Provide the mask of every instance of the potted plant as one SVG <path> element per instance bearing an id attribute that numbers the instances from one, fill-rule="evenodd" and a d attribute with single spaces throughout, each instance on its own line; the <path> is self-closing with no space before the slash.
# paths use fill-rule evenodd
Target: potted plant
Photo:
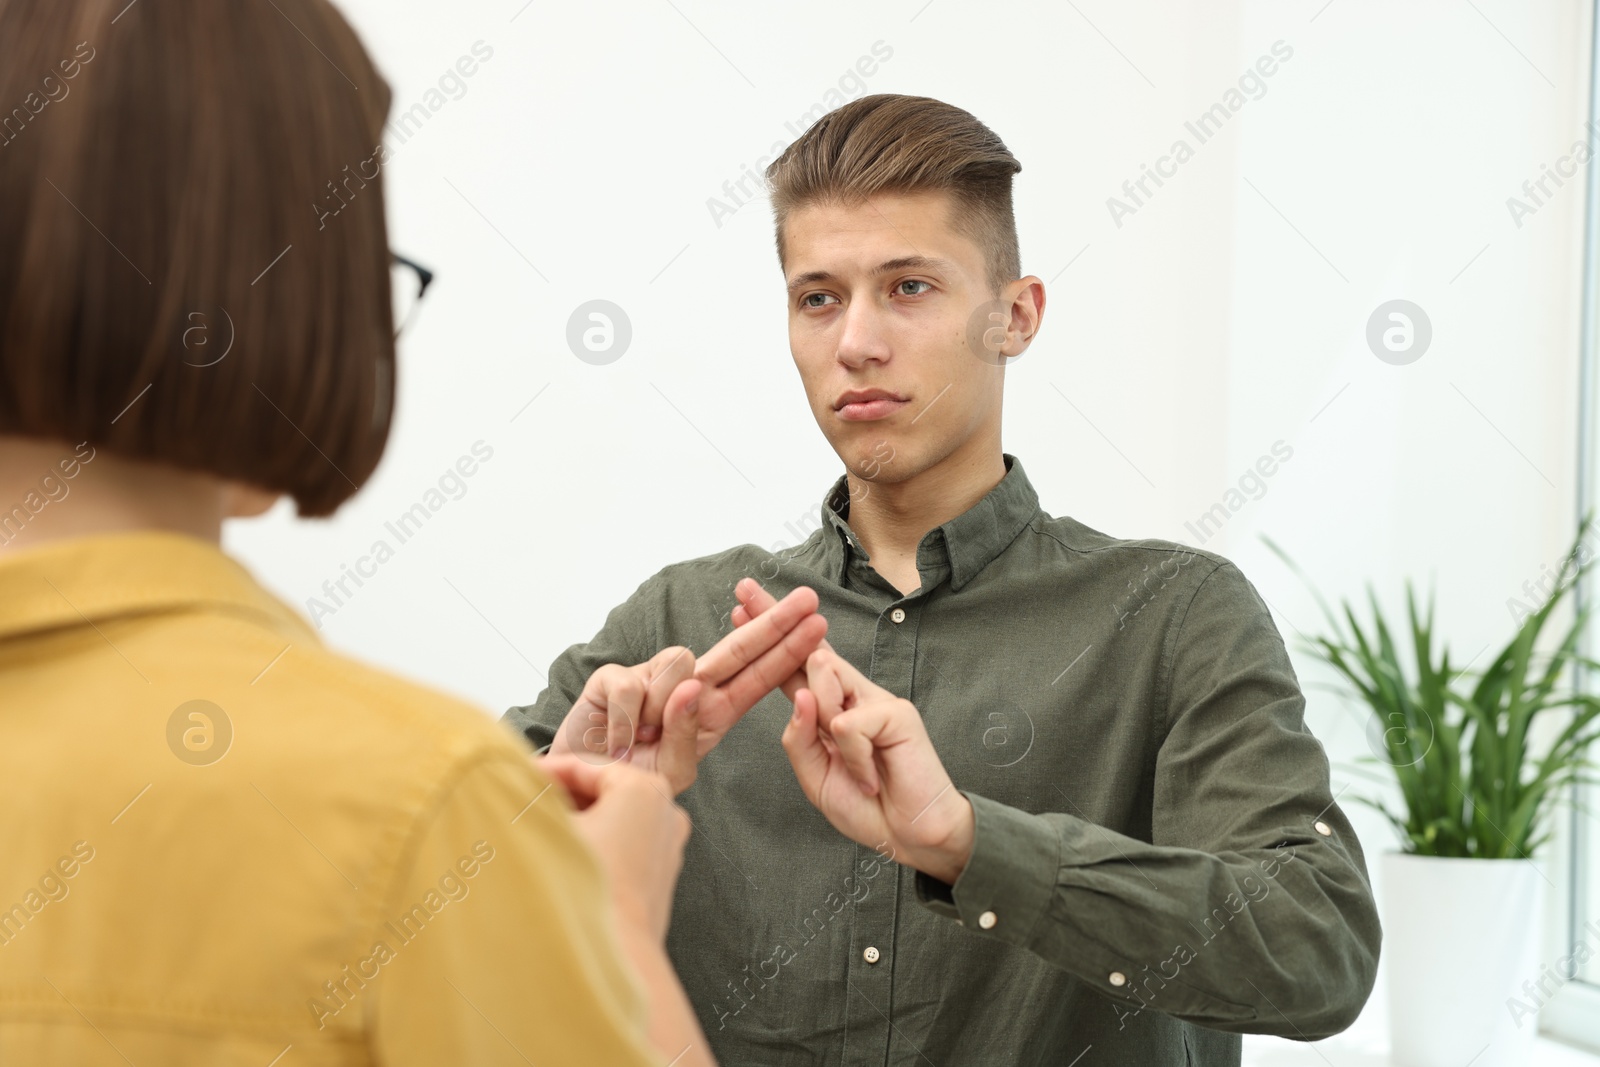
<path id="1" fill-rule="evenodd" d="M 1531 1064 L 1536 1012 L 1541 1005 L 1539 946 L 1546 879 L 1532 856 L 1551 835 L 1549 818 L 1567 787 L 1589 782 L 1587 748 L 1600 732 L 1600 697 L 1575 689 L 1569 678 L 1575 665 L 1594 666 L 1578 646 L 1590 611 L 1578 609 L 1552 650 L 1540 648 L 1546 626 L 1595 557 L 1584 541 L 1591 522 L 1585 518 L 1542 603 L 1512 606 L 1518 629 L 1481 670 L 1454 666 L 1444 640 L 1436 641 L 1432 594 L 1422 616 L 1408 581 L 1405 632 L 1389 626 L 1369 585 L 1370 622 L 1363 623 L 1347 601 L 1337 617 L 1311 585 L 1331 632 L 1308 640 L 1305 647 L 1339 676 L 1338 691 L 1359 696 L 1371 710 L 1368 763 L 1387 764 L 1387 772 L 1352 769 L 1398 788 L 1400 803 L 1358 797 L 1384 815 L 1399 834 L 1400 848 L 1379 857 L 1392 1062 L 1405 1067 L 1520 1067 Z M 1267 543 L 1302 579 L 1306 576 L 1270 539 Z M 1580 962 L 1563 956 L 1570 979 Z"/>

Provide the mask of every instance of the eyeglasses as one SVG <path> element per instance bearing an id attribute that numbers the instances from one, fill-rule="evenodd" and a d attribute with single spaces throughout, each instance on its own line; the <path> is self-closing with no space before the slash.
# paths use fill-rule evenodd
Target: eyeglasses
<path id="1" fill-rule="evenodd" d="M 396 253 L 391 252 L 391 288 L 396 340 L 400 337 L 434 279 L 434 272 L 423 266 Z"/>

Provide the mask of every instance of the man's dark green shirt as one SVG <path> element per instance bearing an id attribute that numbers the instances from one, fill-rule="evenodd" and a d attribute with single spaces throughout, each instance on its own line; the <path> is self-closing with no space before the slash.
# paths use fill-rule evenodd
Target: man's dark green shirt
<path id="1" fill-rule="evenodd" d="M 1118 540 L 1042 509 L 1019 461 L 1007 454 L 1008 473 L 977 505 L 922 537 L 916 559 L 922 586 L 904 596 L 877 573 L 848 523 L 849 491 L 842 477 L 822 503 L 822 525 L 797 546 L 774 554 L 750 544 L 661 569 L 610 614 L 596 637 L 561 654 L 536 702 L 506 715 L 538 748 L 549 744 L 591 672 L 606 663 L 637 664 L 672 644 L 703 653 L 729 631 L 734 583 L 750 574 L 778 598 L 802 584 L 817 591 L 833 648 L 876 683 L 917 706 L 944 767 L 976 811 L 975 851 L 955 885 L 947 886 L 839 835 L 802 795 L 779 739 L 792 707 L 780 691 L 762 699 L 703 761 L 697 782 L 679 799 L 695 823 L 673 909 L 668 949 L 722 1065 L 1023 1065 L 1049 1067 L 1238 1065 L 1241 1032 L 1315 1041 L 1350 1025 L 1374 983 L 1381 935 L 1360 845 L 1331 793 L 1326 753 L 1303 723 L 1304 700 L 1280 636 L 1255 588 L 1223 557 L 1167 542 Z"/>

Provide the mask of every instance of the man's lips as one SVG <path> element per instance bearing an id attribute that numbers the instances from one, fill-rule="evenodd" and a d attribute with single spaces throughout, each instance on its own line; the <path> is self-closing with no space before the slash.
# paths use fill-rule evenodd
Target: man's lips
<path id="1" fill-rule="evenodd" d="M 870 421 L 884 418 L 905 406 L 910 401 L 888 398 L 875 399 L 846 403 L 837 409 L 838 416 L 847 421 Z"/>
<path id="2" fill-rule="evenodd" d="M 849 390 L 840 395 L 834 409 L 843 420 L 850 421 L 869 421 L 884 418 L 905 405 L 910 400 L 902 395 L 885 389 L 875 387 L 870 389 Z"/>

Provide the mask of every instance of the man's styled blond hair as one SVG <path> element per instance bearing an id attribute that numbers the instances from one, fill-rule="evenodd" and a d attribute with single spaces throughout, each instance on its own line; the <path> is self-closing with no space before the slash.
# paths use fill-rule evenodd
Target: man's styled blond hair
<path id="1" fill-rule="evenodd" d="M 785 262 L 784 224 L 792 210 L 819 202 L 857 203 L 876 194 L 945 191 L 953 195 L 953 226 L 982 250 L 987 266 L 987 280 L 992 292 L 1021 276 L 1020 256 L 1012 203 L 1012 177 L 1022 166 L 995 133 L 968 112 L 933 98 L 879 93 L 855 100 L 823 116 L 766 169 L 781 265 Z"/>

